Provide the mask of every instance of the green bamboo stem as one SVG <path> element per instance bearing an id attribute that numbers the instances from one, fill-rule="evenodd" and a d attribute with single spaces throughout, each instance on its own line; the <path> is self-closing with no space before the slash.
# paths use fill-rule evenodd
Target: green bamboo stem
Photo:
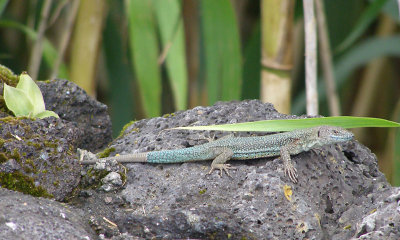
<path id="1" fill-rule="evenodd" d="M 265 102 L 269 102 L 273 103 L 276 109 L 283 113 L 289 113 L 290 111 L 291 72 L 293 60 L 292 53 L 292 41 L 294 1 L 288 0 L 281 0 L 277 1 L 263 0 L 261 3 L 261 10 L 262 24 L 261 28 L 262 34 L 262 57 L 261 61 L 263 67 L 261 71 L 261 100 Z"/>

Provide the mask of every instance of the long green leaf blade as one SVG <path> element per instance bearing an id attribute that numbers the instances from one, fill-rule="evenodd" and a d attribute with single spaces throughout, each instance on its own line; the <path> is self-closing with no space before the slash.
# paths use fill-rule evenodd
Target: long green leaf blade
<path id="1" fill-rule="evenodd" d="M 365 31 L 368 27 L 378 15 L 381 11 L 387 0 L 376 0 L 371 2 L 371 3 L 361 16 L 356 25 L 346 39 L 338 46 L 336 51 L 340 52 L 343 51 L 353 44 Z"/>
<path id="2" fill-rule="evenodd" d="M 240 98 L 241 88 L 242 65 L 241 63 L 242 59 L 240 49 L 240 42 L 237 23 L 231 1 L 227 0 L 200 0 L 202 15 L 202 30 L 204 38 L 205 58 L 206 77 L 209 103 L 212 104 L 218 100 L 231 100 Z"/>
<path id="3" fill-rule="evenodd" d="M 174 129 L 207 130 L 232 131 L 273 132 L 279 131 L 291 131 L 297 129 L 306 128 L 324 125 L 337 126 L 345 128 L 372 127 L 400 127 L 400 123 L 393 122 L 388 120 L 375 118 L 344 116 L 339 117 L 331 117 L 315 118 L 299 119 L 277 120 L 265 120 L 261 121 L 231 124 L 204 126 L 179 127 Z"/>
<path id="4" fill-rule="evenodd" d="M 107 18 L 103 32 L 103 44 L 102 44 L 104 51 L 107 75 L 109 80 L 112 84 L 109 89 L 109 102 L 110 112 L 114 137 L 117 137 L 122 128 L 125 124 L 133 119 L 134 113 L 134 104 L 132 90 L 132 80 L 133 76 L 130 63 L 126 61 L 128 49 L 128 46 L 124 42 L 122 34 L 120 34 L 124 28 L 119 22 L 120 18 L 119 13 L 123 5 L 116 4 L 116 2 L 110 5 L 110 9 Z"/>
<path id="5" fill-rule="evenodd" d="M 153 19 L 153 8 L 151 0 L 127 0 L 127 11 L 129 22 L 129 35 L 131 55 L 133 64 L 138 82 L 143 106 L 147 117 L 159 116 L 161 111 L 161 79 L 159 67 L 157 62 L 159 49 L 158 48 L 155 25 Z"/>
<path id="6" fill-rule="evenodd" d="M 244 50 L 243 76 L 242 95 L 242 99 L 260 99 L 260 82 L 261 74 L 260 76 L 261 68 L 261 32 L 260 25 L 258 22 L 256 26 L 253 31 L 253 32 L 248 40 Z"/>
<path id="7" fill-rule="evenodd" d="M 185 44 L 183 23 L 181 11 L 181 3 L 177 0 L 153 0 L 162 42 L 162 48 L 166 57 L 166 63 L 167 71 L 172 89 L 174 97 L 175 106 L 177 110 L 181 110 L 186 109 L 187 103 L 188 82 L 187 75 L 187 69 L 185 55 Z"/>

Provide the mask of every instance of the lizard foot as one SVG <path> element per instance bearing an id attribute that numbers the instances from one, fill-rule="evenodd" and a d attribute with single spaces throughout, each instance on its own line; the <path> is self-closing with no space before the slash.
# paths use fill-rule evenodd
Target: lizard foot
<path id="1" fill-rule="evenodd" d="M 288 166 L 284 169 L 285 175 L 286 176 L 288 176 L 293 183 L 297 183 L 298 181 L 298 176 L 296 168 L 295 168 L 291 165 L 289 166 Z"/>
<path id="2" fill-rule="evenodd" d="M 213 172 L 213 171 L 217 169 L 220 170 L 220 177 L 222 177 L 222 174 L 224 170 L 226 174 L 230 177 L 231 177 L 231 176 L 228 171 L 228 169 L 236 169 L 236 167 L 233 167 L 229 164 L 214 164 L 211 166 L 211 170 L 206 174 L 209 175 Z"/>

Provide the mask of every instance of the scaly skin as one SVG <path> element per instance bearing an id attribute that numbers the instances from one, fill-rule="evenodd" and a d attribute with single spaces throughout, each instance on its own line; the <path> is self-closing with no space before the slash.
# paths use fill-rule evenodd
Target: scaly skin
<path id="1" fill-rule="evenodd" d="M 201 145 L 196 146 L 189 148 L 170 150 L 157 151 L 142 153 L 130 154 L 105 158 L 101 159 L 104 161 L 114 159 L 122 163 L 144 162 L 153 163 L 180 163 L 185 162 L 209 160 L 213 159 L 210 172 L 217 169 L 224 171 L 229 175 L 227 169 L 234 169 L 228 164 L 224 164 L 229 160 L 238 160 L 253 159 L 277 156 L 281 156 L 284 164 L 285 173 L 295 184 L 297 181 L 297 172 L 292 163 L 290 156 L 315 148 L 323 146 L 351 140 L 354 137 L 352 133 L 340 127 L 325 126 L 316 127 L 296 130 L 287 132 L 264 136 L 248 137 L 234 137 L 224 138 Z M 81 161 L 82 164 L 92 164 L 96 161 Z"/>

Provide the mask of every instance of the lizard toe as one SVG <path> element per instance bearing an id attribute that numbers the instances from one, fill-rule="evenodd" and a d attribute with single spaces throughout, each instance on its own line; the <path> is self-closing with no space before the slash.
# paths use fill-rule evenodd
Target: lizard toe
<path id="1" fill-rule="evenodd" d="M 233 167 L 229 164 L 213 164 L 215 165 L 211 166 L 211 169 L 207 175 L 211 174 L 213 171 L 218 169 L 220 171 L 219 175 L 221 178 L 224 171 L 230 178 L 232 176 L 230 175 L 228 170 L 231 169 L 236 169 L 236 167 Z"/>
<path id="2" fill-rule="evenodd" d="M 289 178 L 292 182 L 297 183 L 298 181 L 298 177 L 297 170 L 293 167 L 288 167 L 290 168 L 286 168 L 285 171 L 285 175 L 289 177 Z"/>

